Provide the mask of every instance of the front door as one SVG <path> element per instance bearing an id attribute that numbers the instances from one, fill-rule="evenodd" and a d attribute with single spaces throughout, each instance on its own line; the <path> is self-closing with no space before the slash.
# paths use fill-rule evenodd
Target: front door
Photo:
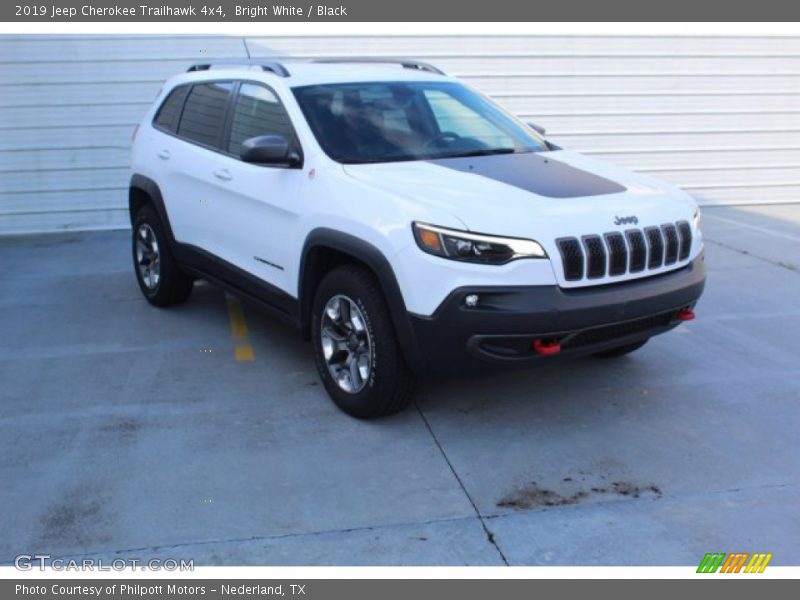
<path id="1" fill-rule="evenodd" d="M 270 166 L 245 163 L 238 158 L 242 142 L 251 137 L 267 135 L 282 135 L 295 147 L 298 143 L 287 113 L 276 95 L 264 85 L 245 82 L 240 85 L 229 119 L 229 133 L 213 170 L 214 199 L 204 212 L 218 237 L 218 253 L 221 258 L 290 294 L 293 287 L 289 270 L 290 252 L 294 245 L 286 242 L 296 235 L 298 217 L 296 196 L 301 182 L 302 170 L 280 166 Z"/>

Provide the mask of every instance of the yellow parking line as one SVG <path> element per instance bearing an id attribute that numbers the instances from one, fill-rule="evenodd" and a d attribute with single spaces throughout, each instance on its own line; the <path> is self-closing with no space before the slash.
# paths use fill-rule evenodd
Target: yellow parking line
<path id="1" fill-rule="evenodd" d="M 241 303 L 238 298 L 230 294 L 226 294 L 226 300 L 232 337 L 236 342 L 234 355 L 237 361 L 254 361 L 254 353 L 252 345 L 248 342 L 248 330 Z"/>
<path id="2" fill-rule="evenodd" d="M 226 294 L 227 305 L 228 309 L 232 336 L 234 340 L 243 340 L 247 338 L 248 331 L 241 303 L 238 298 L 229 294 Z"/>
<path id="3" fill-rule="evenodd" d="M 235 349 L 235 359 L 238 361 L 250 361 L 254 360 L 254 354 L 252 346 L 249 344 L 238 344 Z"/>

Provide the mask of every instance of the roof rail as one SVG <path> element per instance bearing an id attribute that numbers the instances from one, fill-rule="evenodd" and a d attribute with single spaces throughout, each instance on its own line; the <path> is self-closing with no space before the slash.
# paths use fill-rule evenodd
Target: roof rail
<path id="1" fill-rule="evenodd" d="M 392 64 L 397 64 L 407 69 L 419 70 L 441 75 L 446 75 L 443 71 L 431 64 L 413 59 L 397 58 L 371 57 L 342 57 L 340 58 L 328 58 L 316 59 L 310 62 L 321 63 L 369 63 Z"/>
<path id="2" fill-rule="evenodd" d="M 281 77 L 290 77 L 289 71 L 279 62 L 273 62 L 250 59 L 221 59 L 201 63 L 197 63 L 190 66 L 187 72 L 192 72 L 208 70 L 215 66 L 256 66 L 265 71 L 271 72 Z"/>

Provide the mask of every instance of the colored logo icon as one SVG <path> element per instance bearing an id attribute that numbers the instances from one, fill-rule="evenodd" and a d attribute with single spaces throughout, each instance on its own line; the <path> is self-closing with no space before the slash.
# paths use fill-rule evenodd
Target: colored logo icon
<path id="1" fill-rule="evenodd" d="M 722 553 L 706 553 L 695 572 L 700 573 L 763 573 L 773 556 L 773 553 L 732 553 L 728 554 Z"/>

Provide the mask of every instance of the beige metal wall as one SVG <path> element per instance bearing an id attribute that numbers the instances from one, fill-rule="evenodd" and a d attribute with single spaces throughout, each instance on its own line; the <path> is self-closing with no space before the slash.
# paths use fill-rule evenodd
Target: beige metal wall
<path id="1" fill-rule="evenodd" d="M 254 38 L 177 36 L 0 36 L 0 233 L 117 227 L 125 226 L 128 151 L 132 129 L 167 77 L 206 57 L 371 55 L 410 56 L 430 61 L 499 100 L 518 115 L 544 125 L 555 142 L 638 169 L 685 187 L 703 203 L 763 203 L 796 201 L 800 196 L 800 37 L 460 36 L 307 37 Z"/>

